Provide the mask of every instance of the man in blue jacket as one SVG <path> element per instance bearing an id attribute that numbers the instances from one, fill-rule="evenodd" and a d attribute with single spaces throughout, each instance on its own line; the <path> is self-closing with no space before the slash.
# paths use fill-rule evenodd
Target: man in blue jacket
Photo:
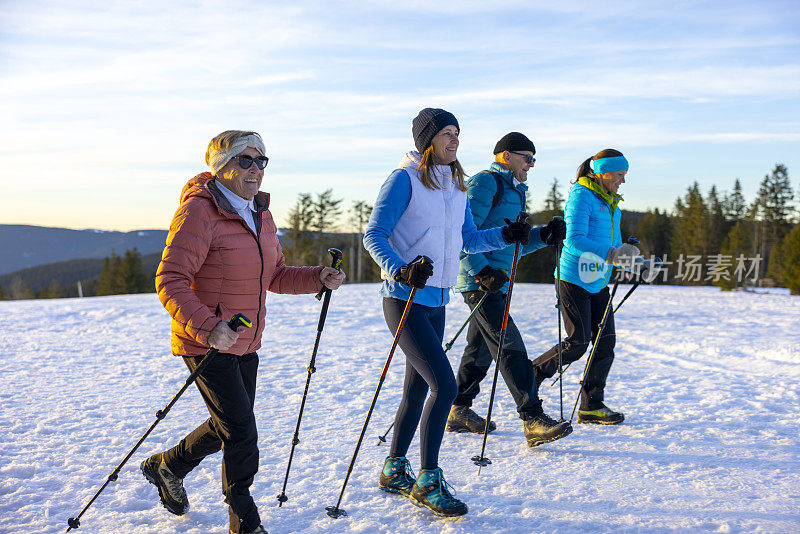
<path id="1" fill-rule="evenodd" d="M 486 422 L 470 408 L 479 391 L 480 385 L 497 353 L 500 332 L 508 288 L 508 277 L 513 259 L 514 246 L 490 252 L 474 254 L 461 253 L 459 273 L 455 290 L 461 294 L 472 311 L 486 292 L 488 293 L 479 310 L 473 315 L 468 328 L 466 348 L 462 357 L 457 377 L 458 394 L 451 409 L 446 426 L 448 431 L 484 433 Z M 526 208 L 527 174 L 534 164 L 535 146 L 524 134 L 511 132 L 499 140 L 494 149 L 495 160 L 489 169 L 476 174 L 467 181 L 469 202 L 474 222 L 479 230 L 505 225 L 504 219 L 514 220 L 520 211 Z M 508 317 L 503 356 L 498 368 L 516 403 L 519 416 L 524 422 L 524 431 L 528 444 L 532 447 L 564 437 L 573 431 L 568 421 L 558 422 L 544 414 L 532 363 L 528 358 L 522 338 L 513 320 Z M 562 240 L 566 235 L 566 225 L 563 220 L 554 218 L 546 226 L 534 227 L 531 232 L 529 245 L 522 247 L 520 254 L 524 255 Z M 494 430 L 496 425 L 492 422 L 489 429 Z"/>

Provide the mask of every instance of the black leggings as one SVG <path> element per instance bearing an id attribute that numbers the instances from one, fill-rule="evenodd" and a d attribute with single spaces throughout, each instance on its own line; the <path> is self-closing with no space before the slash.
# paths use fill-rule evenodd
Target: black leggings
<path id="1" fill-rule="evenodd" d="M 390 453 L 392 457 L 405 456 L 418 426 L 420 426 L 421 469 L 434 469 L 438 467 L 438 456 L 450 408 L 457 393 L 456 381 L 450 364 L 442 347 L 445 318 L 445 306 L 433 308 L 412 303 L 398 342 L 406 357 L 406 370 L 402 400 L 396 414 L 394 431 Z M 407 301 L 391 298 L 384 298 L 383 303 L 384 316 L 391 332 L 395 334 Z M 429 389 L 431 394 L 425 401 Z"/>
<path id="2" fill-rule="evenodd" d="M 561 281 L 562 313 L 567 336 L 562 342 L 562 361 L 564 366 L 578 360 L 588 349 L 590 342 L 594 342 L 609 298 L 609 290 L 607 286 L 597 293 L 590 293 L 577 285 Z M 614 359 L 615 329 L 613 309 L 611 309 L 583 385 L 581 391 L 581 409 L 588 410 L 601 408 L 604 400 L 604 390 L 607 378 Z M 538 379 L 552 377 L 558 372 L 558 344 L 533 361 Z"/>

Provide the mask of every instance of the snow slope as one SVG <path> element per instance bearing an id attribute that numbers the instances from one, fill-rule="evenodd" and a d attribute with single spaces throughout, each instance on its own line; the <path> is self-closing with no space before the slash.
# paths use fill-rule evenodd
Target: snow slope
<path id="1" fill-rule="evenodd" d="M 332 521 L 323 507 L 334 504 L 391 340 L 382 318 L 376 285 L 346 286 L 333 295 L 287 491 L 290 500 L 279 510 L 275 497 L 280 491 L 318 319 L 319 303 L 311 296 L 268 295 L 268 330 L 262 350 L 256 410 L 260 434 L 261 468 L 252 489 L 270 533 L 313 532 L 800 532 L 800 298 L 783 293 L 722 293 L 714 288 L 641 287 L 619 311 L 617 356 L 606 393 L 608 404 L 627 413 L 625 425 L 614 427 L 577 426 L 571 437 L 528 450 L 510 395 L 501 380 L 494 414 L 499 429 L 489 437 L 487 454 L 494 462 L 480 474 L 468 458 L 480 452 L 481 435 L 446 434 L 440 459 L 448 480 L 471 509 L 464 518 L 443 520 L 375 487 L 388 447 L 375 447 L 376 437 L 388 427 L 398 403 L 404 364 L 402 352 L 395 355 L 342 505 L 350 516 Z M 0 302 L 3 319 L 0 356 L 0 533 L 64 532 L 67 518 L 76 515 L 184 382 L 187 372 L 180 359 L 169 356 L 167 315 L 153 294 L 67 300 Z M 172 516 L 159 505 L 156 491 L 139 473 L 138 464 L 146 456 L 170 446 L 202 420 L 207 412 L 192 386 L 83 517 L 82 533 L 226 533 L 228 516 L 220 492 L 219 455 L 209 458 L 185 479 L 193 507 L 185 518 Z M 511 309 L 532 355 L 538 355 L 557 340 L 552 286 L 518 284 Z M 468 313 L 460 297 L 454 297 L 448 309 L 447 337 L 451 337 Z M 575 364 L 565 380 L 565 414 L 569 416 L 583 364 Z M 544 383 L 542 395 L 548 414 L 558 417 L 558 387 Z M 491 380 L 487 379 L 475 409 L 485 415 Z M 463 348 L 463 335 L 449 354 L 455 367 Z M 419 456 L 416 442 L 408 455 L 417 470 Z"/>

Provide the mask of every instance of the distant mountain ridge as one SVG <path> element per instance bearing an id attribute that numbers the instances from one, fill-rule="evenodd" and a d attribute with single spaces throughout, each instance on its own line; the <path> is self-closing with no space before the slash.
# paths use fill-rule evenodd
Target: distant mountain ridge
<path id="1" fill-rule="evenodd" d="M 87 229 L 83 230 L 25 225 L 0 225 L 0 275 L 40 265 L 77 259 L 107 257 L 114 251 L 121 256 L 126 250 L 136 248 L 143 255 L 162 251 L 166 240 L 167 230 L 150 229 L 125 232 Z"/>

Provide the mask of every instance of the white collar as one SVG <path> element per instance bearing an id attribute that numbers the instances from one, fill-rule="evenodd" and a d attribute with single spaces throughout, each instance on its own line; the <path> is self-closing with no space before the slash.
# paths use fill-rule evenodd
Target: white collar
<path id="1" fill-rule="evenodd" d="M 246 208 L 248 208 L 252 211 L 256 211 L 254 205 L 254 199 L 247 200 L 241 197 L 223 185 L 219 180 L 215 180 L 216 183 L 220 190 L 236 211 L 240 212 Z"/>

